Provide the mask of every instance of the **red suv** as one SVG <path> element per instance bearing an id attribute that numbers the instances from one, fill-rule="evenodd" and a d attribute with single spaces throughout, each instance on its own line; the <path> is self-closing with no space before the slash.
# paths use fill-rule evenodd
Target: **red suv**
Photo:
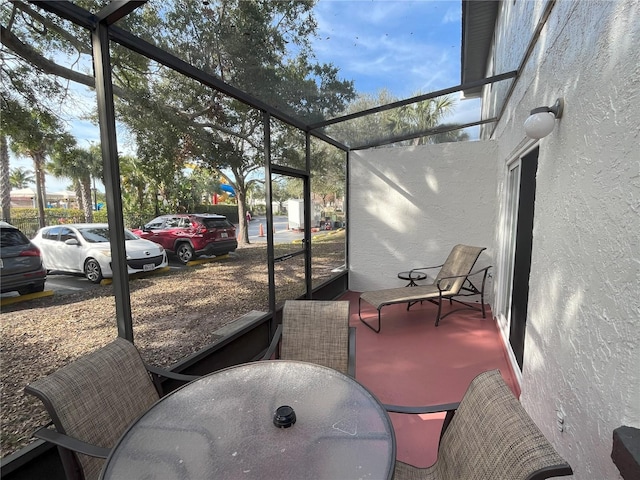
<path id="1" fill-rule="evenodd" d="M 199 255 L 223 255 L 235 250 L 237 246 L 236 231 L 234 225 L 229 222 L 225 216 L 210 214 L 170 214 L 157 217 L 140 229 L 132 231 L 140 237 L 160 244 L 168 251 L 176 255 L 181 262 L 185 264 Z"/>

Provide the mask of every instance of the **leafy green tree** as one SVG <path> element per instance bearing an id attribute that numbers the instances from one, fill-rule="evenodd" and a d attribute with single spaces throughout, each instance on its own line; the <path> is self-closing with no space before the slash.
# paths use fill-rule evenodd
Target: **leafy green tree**
<path id="1" fill-rule="evenodd" d="M 297 191 L 292 192 L 292 188 L 287 183 L 284 179 L 277 178 L 272 181 L 271 186 L 271 191 L 272 201 L 277 202 L 279 212 L 282 212 L 284 209 L 284 202 L 290 198 L 299 198 L 299 195 Z"/>
<path id="2" fill-rule="evenodd" d="M 444 143 L 464 141 L 468 141 L 470 137 L 468 133 L 463 130 L 452 130 L 447 132 L 437 133 L 430 136 L 431 143 Z M 442 124 L 441 127 L 451 127 L 454 125 L 446 124 Z"/>
<path id="3" fill-rule="evenodd" d="M 10 175 L 9 182 L 12 188 L 18 189 L 22 189 L 35 182 L 35 179 L 31 170 L 22 167 L 18 167 L 10 170 Z"/>
<path id="4" fill-rule="evenodd" d="M 25 57 L 37 57 L 36 45 L 30 45 L 12 32 L 14 28 L 24 31 L 39 32 L 35 36 L 41 36 L 47 29 L 41 20 L 41 16 L 25 3 L 17 2 L 1 2 L 0 7 L 0 17 L 2 33 L 2 43 L 5 48 L 0 49 L 0 105 L 2 112 L 0 116 L 0 184 L 3 218 L 10 220 L 10 172 L 8 151 L 12 138 L 29 128 L 31 120 L 30 111 L 46 112 L 54 118 L 68 87 L 66 80 L 59 81 L 54 75 L 44 75 L 44 70 L 36 71 Z M 44 63 L 52 64 L 46 57 L 38 56 Z M 43 187 L 36 177 L 36 186 Z M 39 207 L 45 199 L 40 198 Z M 17 28 L 17 23 L 24 26 Z M 25 17 L 30 20 L 24 22 Z"/>
<path id="5" fill-rule="evenodd" d="M 154 214 L 158 215 L 157 206 L 157 199 L 156 190 L 153 185 L 150 185 L 147 177 L 144 172 L 141 164 L 141 160 L 136 157 L 127 155 L 119 156 L 121 181 L 123 212 L 125 218 L 131 227 L 137 227 L 143 224 L 151 218 Z"/>
<path id="6" fill-rule="evenodd" d="M 389 117 L 390 113 L 387 111 L 375 114 L 359 117 L 327 127 L 327 133 L 347 145 L 352 147 L 369 143 L 373 139 L 379 139 L 391 136 Z M 350 102 L 340 114 L 340 116 L 353 114 L 384 105 L 399 100 L 386 89 L 382 89 L 377 92 L 377 95 L 365 94 L 360 94 L 351 102 Z"/>
<path id="7" fill-rule="evenodd" d="M 311 145 L 311 186 L 313 201 L 317 203 L 318 199 L 322 204 L 323 208 L 326 208 L 328 203 L 344 197 L 346 188 L 346 170 L 345 153 L 341 150 L 334 147 L 320 140 L 314 140 Z"/>
<path id="8" fill-rule="evenodd" d="M 218 0 L 206 3 L 199 0 L 186 0 L 179 2 L 150 2 L 120 21 L 118 25 L 146 38 L 199 68 L 294 116 L 303 116 L 309 123 L 336 115 L 353 96 L 353 83 L 339 79 L 337 68 L 314 61 L 310 40 L 316 29 L 313 11 L 314 1 L 301 0 L 269 1 Z M 233 186 L 237 194 L 239 218 L 245 218 L 247 194 L 264 164 L 262 114 L 240 102 L 183 77 L 115 44 L 112 49 L 112 61 L 118 116 L 131 132 L 144 173 L 153 189 L 162 197 L 178 191 L 174 184 L 186 162 L 195 163 L 216 172 Z M 8 6 L 1 14 L 3 22 L 3 43 L 33 71 L 33 65 L 58 77 L 93 86 L 93 77 L 49 61 L 60 51 L 81 56 L 90 54 L 85 32 L 27 4 Z M 76 4 L 95 12 L 99 5 L 98 1 L 78 0 Z M 239 241 L 248 241 L 248 234 L 241 223 Z"/>

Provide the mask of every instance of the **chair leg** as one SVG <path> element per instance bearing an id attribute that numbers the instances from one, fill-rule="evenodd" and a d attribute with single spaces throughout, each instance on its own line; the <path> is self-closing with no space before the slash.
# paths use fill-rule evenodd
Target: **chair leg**
<path id="1" fill-rule="evenodd" d="M 487 267 L 489 268 L 485 269 L 484 275 L 483 277 L 481 290 L 480 294 L 481 296 L 482 316 L 483 319 L 486 318 L 485 309 L 484 295 L 486 279 L 488 274 L 488 269 L 491 267 Z"/>
<path id="2" fill-rule="evenodd" d="M 436 319 L 435 326 L 438 327 L 441 316 L 441 312 L 442 302 L 443 300 L 441 294 L 438 301 L 438 310 Z"/>
<path id="3" fill-rule="evenodd" d="M 377 329 L 369 323 L 364 320 L 361 315 L 361 298 L 359 298 L 358 313 L 360 321 L 375 332 L 379 334 L 381 327 L 381 307 L 377 309 L 378 315 L 378 322 Z"/>

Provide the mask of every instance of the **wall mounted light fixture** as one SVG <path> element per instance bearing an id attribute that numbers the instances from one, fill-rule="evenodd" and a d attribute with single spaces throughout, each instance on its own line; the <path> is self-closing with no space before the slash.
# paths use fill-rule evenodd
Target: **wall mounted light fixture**
<path id="1" fill-rule="evenodd" d="M 564 102 L 562 98 L 556 100 L 554 105 L 550 107 L 539 107 L 531 110 L 530 115 L 524 123 L 525 132 L 528 137 L 534 139 L 540 139 L 551 133 L 555 125 L 555 120 L 561 118 L 563 112 Z"/>

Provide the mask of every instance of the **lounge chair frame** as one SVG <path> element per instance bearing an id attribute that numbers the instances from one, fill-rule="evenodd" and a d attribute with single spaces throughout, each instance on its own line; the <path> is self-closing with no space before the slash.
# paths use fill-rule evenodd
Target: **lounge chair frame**
<path id="1" fill-rule="evenodd" d="M 485 287 L 491 265 L 478 270 L 459 275 L 436 276 L 433 285 L 426 285 L 412 286 L 368 292 L 364 292 L 360 297 L 358 303 L 358 314 L 360 321 L 375 332 L 379 333 L 381 329 L 381 311 L 384 306 L 403 303 L 407 303 L 407 311 L 417 302 L 428 301 L 438 305 L 438 309 L 435 322 L 435 327 L 439 325 L 440 320 L 455 312 L 465 309 L 470 309 L 482 312 L 482 318 L 486 318 L 485 301 Z M 377 310 L 377 325 L 362 318 L 362 300 L 375 306 Z M 451 252 L 450 257 L 458 250 L 470 250 L 472 254 L 471 270 L 480 254 L 486 248 L 456 245 Z M 461 306 L 442 315 L 442 303 L 447 300 L 451 303 L 455 302 Z M 480 294 L 480 305 L 459 300 L 459 297 L 468 297 Z M 409 272 L 423 271 L 437 268 L 442 269 L 448 262 L 436 266 L 415 268 Z M 481 274 L 480 289 L 476 285 Z M 379 297 L 384 297 L 381 301 Z"/>

